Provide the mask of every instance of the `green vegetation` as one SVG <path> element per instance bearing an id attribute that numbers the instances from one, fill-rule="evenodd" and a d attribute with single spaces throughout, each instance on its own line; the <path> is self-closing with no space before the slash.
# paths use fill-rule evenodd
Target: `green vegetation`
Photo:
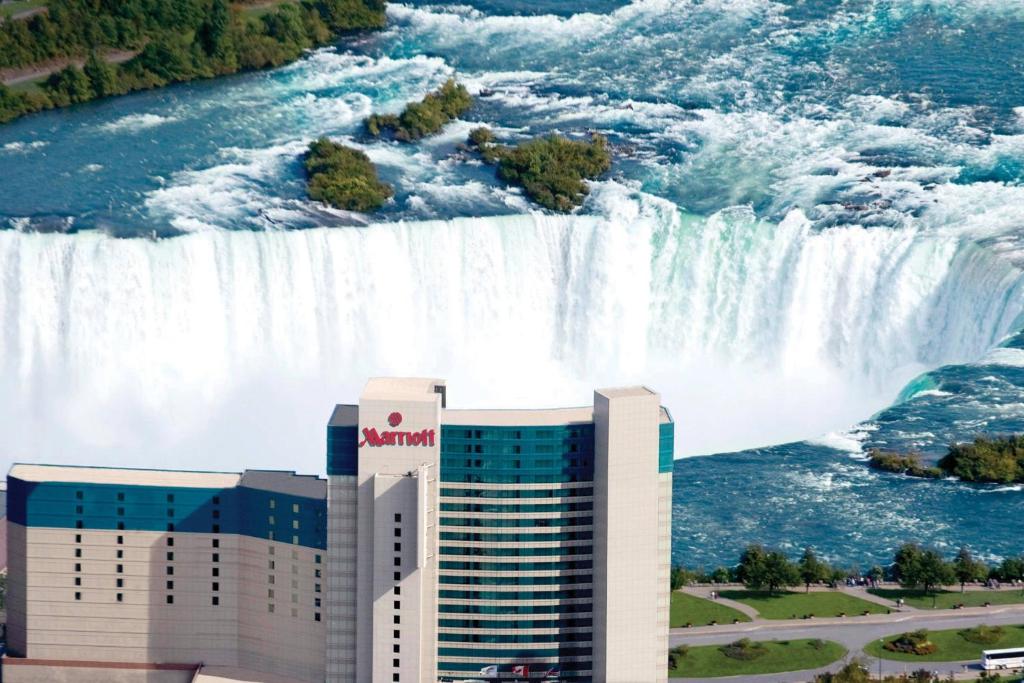
<path id="1" fill-rule="evenodd" d="M 1006 632 L 1004 628 L 1000 626 L 994 626 L 980 625 L 976 627 L 970 628 L 959 631 L 959 635 L 966 640 L 970 642 L 982 645 L 991 646 L 998 642 L 1004 637 Z"/>
<path id="2" fill-rule="evenodd" d="M 817 668 L 832 663 L 845 655 L 846 650 L 836 642 L 804 639 L 805 640 L 750 642 L 740 646 L 741 641 L 725 646 L 710 645 L 687 648 L 683 654 L 674 658 L 675 665 L 671 665 L 673 658 L 670 654 L 670 677 L 707 678 L 726 676 L 751 675 L 803 670 Z M 731 656 L 738 653 L 755 656 L 748 658 Z"/>
<path id="3" fill-rule="evenodd" d="M 389 131 L 395 139 L 405 142 L 411 142 L 437 133 L 448 123 L 470 109 L 473 104 L 473 99 L 463 85 L 458 84 L 454 79 L 450 79 L 437 90 L 426 95 L 421 102 L 409 103 L 399 115 L 385 115 L 373 114 L 364 121 L 365 128 L 370 135 L 377 137 Z"/>
<path id="4" fill-rule="evenodd" d="M 393 194 L 392 188 L 379 180 L 376 170 L 365 153 L 336 143 L 326 138 L 320 138 L 311 144 L 303 162 L 307 175 L 309 197 L 315 200 L 322 201 L 334 207 L 352 211 L 367 212 L 380 208 Z"/>
<path id="5" fill-rule="evenodd" d="M 861 615 L 865 613 L 886 613 L 886 607 L 837 591 L 819 591 L 806 593 L 792 592 L 769 593 L 762 591 L 736 590 L 724 590 L 719 593 L 724 598 L 739 601 L 757 610 L 761 617 L 768 619 L 786 619 L 808 617 L 836 617 L 844 614 L 850 616 Z"/>
<path id="6" fill-rule="evenodd" d="M 568 212 L 581 205 L 589 190 L 584 180 L 597 178 L 611 168 L 611 155 L 606 138 L 594 133 L 589 141 L 571 140 L 558 134 L 537 138 L 512 146 L 496 144 L 490 129 L 478 128 L 471 132 L 468 143 L 478 150 L 486 162 L 498 165 L 498 176 L 509 183 L 521 186 L 531 199 L 546 208 L 561 212 Z"/>
<path id="7" fill-rule="evenodd" d="M 1024 435 L 996 438 L 977 437 L 973 443 L 962 443 L 951 446 L 946 456 L 939 461 L 939 468 L 965 481 L 978 482 L 1009 483 L 1024 482 Z"/>
<path id="8" fill-rule="evenodd" d="M 905 588 L 919 588 L 926 594 L 941 586 L 950 584 L 957 579 L 952 564 L 945 562 L 937 550 L 931 549 L 924 549 L 913 543 L 904 543 L 896 552 L 892 569 L 894 578 Z"/>
<path id="9" fill-rule="evenodd" d="M 830 672 L 817 675 L 814 679 L 814 683 L 875 683 L 881 681 L 881 683 L 933 683 L 934 678 L 930 670 L 923 668 L 910 673 L 887 675 L 882 678 L 872 678 L 869 672 L 870 668 L 864 660 L 852 660 L 835 673 Z M 1013 683 L 1000 679 L 987 679 L 983 677 L 977 680 L 989 683 Z"/>
<path id="10" fill-rule="evenodd" d="M 904 633 L 895 638 L 884 643 L 883 648 L 891 652 L 921 656 L 932 654 L 937 650 L 937 646 L 930 640 L 926 629 L 920 629 L 915 631 Z"/>
<path id="11" fill-rule="evenodd" d="M 905 455 L 876 449 L 871 451 L 869 462 L 873 468 L 885 471 L 925 478 L 939 478 L 943 477 L 943 471 L 937 467 L 926 467 L 921 463 L 920 456 L 915 453 L 909 453 Z"/>
<path id="12" fill-rule="evenodd" d="M 670 620 L 670 627 L 675 628 L 687 626 L 702 626 L 714 623 L 723 624 L 732 623 L 736 621 L 747 622 L 751 619 L 745 614 L 732 608 L 710 600 L 679 592 L 673 592 L 671 597 Z"/>
<path id="13" fill-rule="evenodd" d="M 976 607 L 988 604 L 994 605 L 1017 604 L 1024 603 L 1024 593 L 1018 590 L 970 590 L 965 592 L 941 590 L 928 594 L 920 590 L 890 589 L 868 589 L 868 592 L 883 598 L 891 600 L 903 599 L 909 606 L 920 609 L 948 609 L 961 605 L 965 607 Z"/>
<path id="14" fill-rule="evenodd" d="M 9 17 L 15 14 L 46 6 L 48 0 L 16 0 L 13 2 L 8 2 L 0 3 L 0 17 Z"/>
<path id="15" fill-rule="evenodd" d="M 220 0 L 48 0 L 48 13 L 0 24 L 0 68 L 25 68 L 55 59 L 87 60 L 82 69 L 72 65 L 51 75 L 38 90 L 20 91 L 0 85 L 0 124 L 31 112 L 174 83 L 279 65 L 298 58 L 304 50 L 327 43 L 346 31 L 381 28 L 385 25 L 384 0 L 303 0 L 297 3 L 285 2 L 258 16 L 250 16 Z M 98 56 L 111 49 L 135 51 L 139 54 L 121 65 L 110 64 Z"/>
<path id="16" fill-rule="evenodd" d="M 902 634 L 885 638 L 882 643 L 874 641 L 865 647 L 865 652 L 870 656 L 893 660 L 914 662 L 975 660 L 980 658 L 982 650 L 1024 646 L 1024 626 L 1001 627 L 1002 633 L 998 639 L 984 644 L 972 641 L 975 629 L 957 629 L 927 632 L 925 639 L 935 647 L 923 655 L 889 649 L 890 644 L 910 634 Z"/>

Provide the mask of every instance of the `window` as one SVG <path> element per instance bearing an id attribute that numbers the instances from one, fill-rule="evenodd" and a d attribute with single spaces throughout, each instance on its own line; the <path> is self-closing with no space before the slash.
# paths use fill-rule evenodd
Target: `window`
<path id="1" fill-rule="evenodd" d="M 117 521 L 117 529 L 120 530 L 124 530 L 125 528 L 125 524 L 123 521 L 119 521 L 118 523 Z"/>
<path id="2" fill-rule="evenodd" d="M 294 605 L 298 603 L 298 595 L 292 592 L 291 597 L 291 601 Z"/>
<path id="3" fill-rule="evenodd" d="M 298 616 L 298 611 L 296 608 L 292 608 L 291 611 L 291 616 L 294 618 Z"/>
<path id="4" fill-rule="evenodd" d="M 274 613 L 274 604 L 270 603 L 269 605 L 268 603 L 268 612 L 270 613 Z"/>
<path id="5" fill-rule="evenodd" d="M 297 589 L 298 587 L 298 581 L 294 579 L 291 582 L 292 589 Z"/>
<path id="6" fill-rule="evenodd" d="M 74 568 L 74 569 L 76 572 L 80 572 L 81 570 L 81 563 L 75 563 Z"/>
<path id="7" fill-rule="evenodd" d="M 168 503 L 173 503 L 174 501 L 174 494 L 167 494 L 166 499 Z"/>
<path id="8" fill-rule="evenodd" d="M 397 615 L 397 614 L 393 616 L 393 623 L 396 624 L 400 624 L 400 615 Z"/>
<path id="9" fill-rule="evenodd" d="M 393 578 L 395 581 L 399 581 L 401 579 L 401 575 L 400 572 L 394 572 L 393 574 Z"/>
<path id="10" fill-rule="evenodd" d="M 81 600 L 81 592 L 75 592 L 74 597 L 75 600 Z"/>
<path id="11" fill-rule="evenodd" d="M 394 521 L 399 524 L 402 520 L 401 514 L 399 513 L 395 513 L 394 516 Z"/>
<path id="12" fill-rule="evenodd" d="M 275 553 L 275 549 L 273 545 L 269 545 L 268 548 L 268 554 L 270 555 L 274 555 Z"/>
<path id="13" fill-rule="evenodd" d="M 117 564 L 116 567 L 116 572 L 119 573 L 123 573 L 123 565 L 121 564 Z"/>
<path id="14" fill-rule="evenodd" d="M 393 637 L 396 638 L 400 638 L 400 631 L 398 630 L 394 630 L 393 633 Z"/>
<path id="15" fill-rule="evenodd" d="M 173 508 L 169 508 L 167 511 L 167 516 L 173 518 L 174 516 L 174 510 Z"/>
<path id="16" fill-rule="evenodd" d="M 81 529 L 85 527 L 84 526 L 82 520 L 76 520 L 76 527 L 77 529 Z"/>
<path id="17" fill-rule="evenodd" d="M 121 588 L 123 588 L 124 584 L 124 579 L 122 578 L 117 578 L 116 581 L 116 587 Z"/>
<path id="18" fill-rule="evenodd" d="M 268 563 L 268 567 L 270 570 L 274 570 L 276 566 L 276 564 L 274 560 L 269 560 Z"/>
<path id="19" fill-rule="evenodd" d="M 218 496 L 214 496 L 212 500 L 212 503 L 215 505 L 219 505 L 220 503 L 220 497 Z"/>
<path id="20" fill-rule="evenodd" d="M 314 601 L 314 606 L 318 608 L 321 607 L 321 599 L 319 598 L 315 598 Z"/>
<path id="21" fill-rule="evenodd" d="M 116 552 L 116 558 L 118 559 L 122 559 L 124 553 L 123 549 L 118 549 Z"/>
<path id="22" fill-rule="evenodd" d="M 125 508 L 123 507 L 118 507 L 117 510 L 117 515 L 122 516 L 124 515 Z"/>
<path id="23" fill-rule="evenodd" d="M 399 683 L 400 679 L 400 675 L 398 673 L 394 673 L 392 679 L 393 683 Z"/>
<path id="24" fill-rule="evenodd" d="M 314 592 L 319 593 L 321 592 L 321 585 L 320 583 L 316 583 L 315 585 L 314 583 Z"/>
<path id="25" fill-rule="evenodd" d="M 395 600 L 393 606 L 394 609 L 399 609 L 401 608 L 401 604 L 399 600 Z"/>
<path id="26" fill-rule="evenodd" d="M 82 549 L 80 548 L 75 548 L 75 557 L 80 558 L 82 557 Z"/>
<path id="27" fill-rule="evenodd" d="M 118 492 L 117 495 L 117 500 L 122 503 L 125 499 L 125 494 L 122 492 Z"/>
<path id="28" fill-rule="evenodd" d="M 81 586 L 81 577 L 77 575 L 74 579 L 74 585 L 77 586 Z"/>
<path id="29" fill-rule="evenodd" d="M 212 553 L 212 561 L 215 562 L 219 562 L 219 553 Z"/>
<path id="30" fill-rule="evenodd" d="M 212 576 L 215 577 L 219 577 L 219 567 L 213 567 L 212 570 Z"/>
<path id="31" fill-rule="evenodd" d="M 268 532 L 268 540 L 273 541 L 275 537 L 274 532 L 272 530 Z"/>
<path id="32" fill-rule="evenodd" d="M 83 491 L 79 490 L 78 492 L 77 490 L 75 496 L 77 500 L 83 500 L 84 495 Z"/>
<path id="33" fill-rule="evenodd" d="M 292 538 L 292 544 L 297 545 L 299 544 L 299 538 L 297 535 L 293 535 Z"/>
<path id="34" fill-rule="evenodd" d="M 271 599 L 273 599 L 275 594 L 274 589 L 268 589 L 267 593 L 267 597 Z"/>
<path id="35" fill-rule="evenodd" d="M 316 578 L 321 578 L 321 570 L 316 568 L 314 574 Z"/>
<path id="36" fill-rule="evenodd" d="M 296 530 L 299 529 L 299 521 L 297 520 L 293 520 L 292 523 L 292 528 Z"/>
<path id="37" fill-rule="evenodd" d="M 75 542 L 77 543 L 81 543 L 82 539 L 82 535 L 80 534 L 76 534 L 75 537 Z"/>
<path id="38" fill-rule="evenodd" d="M 117 544 L 123 544 L 123 537 L 122 535 L 118 535 L 116 540 Z"/>
<path id="39" fill-rule="evenodd" d="M 394 559 L 394 566 L 401 566 L 401 558 L 396 556 Z"/>
<path id="40" fill-rule="evenodd" d="M 213 524 L 212 527 L 211 532 L 214 533 L 219 533 L 220 531 L 220 525 L 218 524 Z"/>
<path id="41" fill-rule="evenodd" d="M 117 593 L 116 596 L 116 601 L 120 603 L 121 602 L 123 602 L 123 593 Z"/>
<path id="42" fill-rule="evenodd" d="M 215 606 L 219 605 L 219 596 L 213 596 L 211 599 L 211 603 L 214 607 Z"/>
<path id="43" fill-rule="evenodd" d="M 215 539 L 217 538 L 213 539 L 212 540 L 212 547 L 215 548 L 219 548 L 219 539 Z"/>
<path id="44" fill-rule="evenodd" d="M 212 516 L 215 520 L 220 518 L 220 510 L 215 508 L 212 512 Z"/>
<path id="45" fill-rule="evenodd" d="M 166 569 L 166 574 L 169 575 L 173 575 L 174 573 L 174 567 L 172 566 L 167 566 Z"/>
<path id="46" fill-rule="evenodd" d="M 166 545 L 169 546 L 173 546 L 174 544 L 174 538 L 172 537 L 168 537 L 166 541 Z"/>
<path id="47" fill-rule="evenodd" d="M 270 499 L 269 502 L 269 508 L 271 509 L 275 509 L 276 507 L 276 503 L 275 499 Z"/>
<path id="48" fill-rule="evenodd" d="M 167 561 L 173 561 L 174 559 L 174 553 L 170 551 L 166 552 L 166 557 Z"/>
<path id="49" fill-rule="evenodd" d="M 167 526 L 167 530 L 168 532 L 172 532 L 176 529 L 174 529 L 174 524 L 172 523 L 168 523 Z"/>
<path id="50" fill-rule="evenodd" d="M 213 582 L 212 585 L 212 591 L 217 592 L 215 591 L 219 591 L 219 582 Z"/>
<path id="51" fill-rule="evenodd" d="M 401 537 L 401 528 L 397 526 L 394 530 L 394 536 L 397 537 Z"/>
<path id="52" fill-rule="evenodd" d="M 397 644 L 393 644 L 393 653 L 400 653 L 400 645 L 396 643 Z"/>
<path id="53" fill-rule="evenodd" d="M 401 587 L 399 586 L 395 586 L 393 591 L 395 595 L 400 595 L 401 593 Z"/>
<path id="54" fill-rule="evenodd" d="M 393 661 L 393 667 L 397 668 L 400 667 L 400 661 L 398 658 L 394 658 Z"/>
<path id="55" fill-rule="evenodd" d="M 397 542 L 395 543 L 394 544 L 394 551 L 396 552 L 400 552 L 401 550 L 401 543 Z"/>
<path id="56" fill-rule="evenodd" d="M 173 604 L 174 602 L 174 596 L 172 595 L 167 595 L 166 598 L 166 603 L 169 604 Z"/>
<path id="57" fill-rule="evenodd" d="M 174 588 L 174 582 L 173 580 L 170 580 L 166 581 L 166 589 L 169 590 L 173 590 Z"/>
<path id="58" fill-rule="evenodd" d="M 319 612 L 315 612 L 314 616 L 314 620 L 317 622 L 321 621 L 321 613 Z"/>
<path id="59" fill-rule="evenodd" d="M 316 554 L 315 557 L 315 563 L 317 564 L 321 564 L 322 562 L 321 556 L 320 554 Z"/>
<path id="60" fill-rule="evenodd" d="M 268 575 L 268 584 L 274 585 L 273 584 L 275 583 L 275 577 L 272 575 Z"/>
<path id="61" fill-rule="evenodd" d="M 297 514 L 298 512 L 299 514 L 299 504 L 295 503 L 292 506 L 292 512 Z"/>

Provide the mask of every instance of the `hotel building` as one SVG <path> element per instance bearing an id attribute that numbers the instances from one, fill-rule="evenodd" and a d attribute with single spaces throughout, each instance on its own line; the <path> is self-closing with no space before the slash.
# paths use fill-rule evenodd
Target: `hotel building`
<path id="1" fill-rule="evenodd" d="M 638 683 L 667 680 L 673 424 L 655 392 L 639 387 L 595 391 L 592 407 L 538 410 L 453 410 L 446 407 L 446 385 L 441 379 L 370 379 L 357 404 L 336 406 L 327 428 L 327 480 L 284 472 L 206 473 L 15 465 L 8 478 L 9 546 L 8 650 L 3 673 L 8 682 L 45 680 L 182 682 L 196 680 L 325 681 L 329 683 L 548 680 Z"/>

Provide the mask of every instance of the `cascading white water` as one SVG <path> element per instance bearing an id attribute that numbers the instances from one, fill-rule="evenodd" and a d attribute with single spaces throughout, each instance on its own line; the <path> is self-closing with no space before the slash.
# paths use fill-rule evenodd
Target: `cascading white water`
<path id="1" fill-rule="evenodd" d="M 850 424 L 891 400 L 905 380 L 925 366 L 975 358 L 1012 329 L 1023 305 L 1019 270 L 963 238 L 905 230 L 837 228 L 815 233 L 798 212 L 775 226 L 736 208 L 701 220 L 655 198 L 627 199 L 607 191 L 602 216 L 556 217 L 537 215 L 270 233 L 210 231 L 161 241 L 113 239 L 94 232 L 71 236 L 0 232 L 0 399 L 5 460 L 165 464 L 197 467 L 283 466 L 315 471 L 322 467 L 323 425 L 333 402 L 353 399 L 368 374 L 416 374 L 448 377 L 453 405 L 585 404 L 595 385 L 642 381 L 661 390 L 679 423 L 680 453 L 710 452 L 805 437 Z"/>

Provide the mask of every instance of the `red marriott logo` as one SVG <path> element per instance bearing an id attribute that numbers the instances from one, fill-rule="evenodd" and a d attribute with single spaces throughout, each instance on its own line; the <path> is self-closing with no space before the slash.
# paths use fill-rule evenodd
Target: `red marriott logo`
<path id="1" fill-rule="evenodd" d="M 374 447 L 389 445 L 408 446 L 435 446 L 435 429 L 425 429 L 417 432 L 403 431 L 388 431 L 378 432 L 376 428 L 363 428 L 363 439 L 359 444 L 360 448 L 367 445 Z M 402 415 L 397 412 L 392 412 L 387 419 L 389 425 L 393 428 L 399 426 L 402 421 Z"/>

